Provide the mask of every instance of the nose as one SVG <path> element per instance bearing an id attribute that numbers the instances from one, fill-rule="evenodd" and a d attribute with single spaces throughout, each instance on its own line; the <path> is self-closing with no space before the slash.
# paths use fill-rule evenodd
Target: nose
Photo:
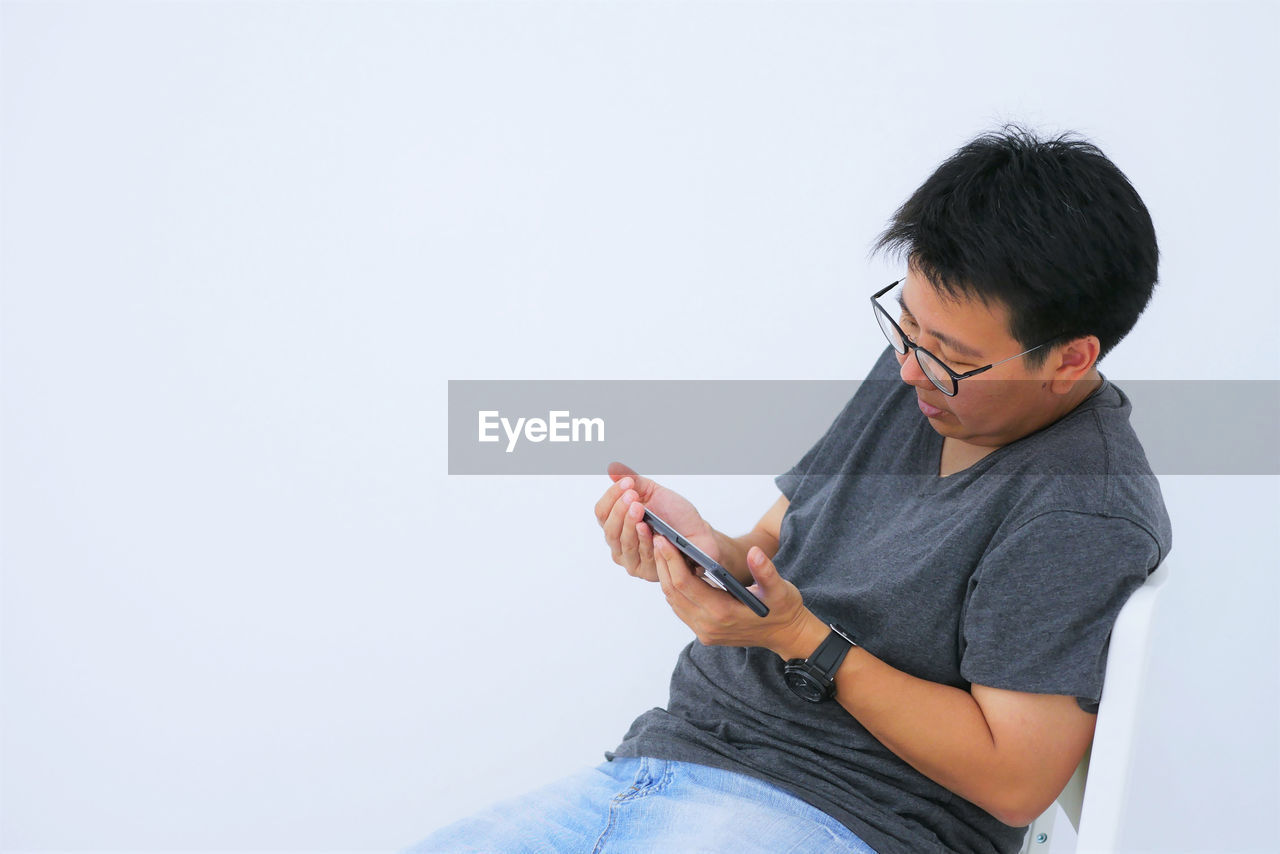
<path id="1" fill-rule="evenodd" d="M 897 355 L 900 365 L 900 377 L 906 384 L 923 389 L 934 389 L 935 387 L 931 380 L 924 374 L 915 355 L 914 351 L 909 350 L 905 355 L 901 354 Z"/>

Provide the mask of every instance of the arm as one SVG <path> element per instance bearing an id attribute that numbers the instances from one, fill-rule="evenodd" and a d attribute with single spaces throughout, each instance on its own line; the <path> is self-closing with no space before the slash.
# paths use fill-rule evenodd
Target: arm
<path id="1" fill-rule="evenodd" d="M 921 773 L 989 812 L 1002 822 L 1015 827 L 1029 824 L 1055 801 L 1091 742 L 1097 717 L 1081 710 L 1073 697 L 1008 691 L 975 684 L 970 691 L 917 678 L 890 666 L 860 647 L 849 652 L 836 675 L 837 701 L 890 750 Z M 828 626 L 807 610 L 797 633 L 772 650 L 785 659 L 808 657 L 828 634 Z"/>
<path id="2" fill-rule="evenodd" d="M 970 691 L 917 678 L 890 666 L 864 649 L 851 649 L 836 675 L 837 701 L 890 750 L 918 771 L 1014 827 L 1028 824 L 1055 800 L 1091 741 L 1095 717 L 1080 710 L 1072 697 L 1022 693 L 974 685 Z M 760 597 L 770 608 L 769 617 L 759 618 L 727 594 L 710 588 L 691 574 L 671 545 L 655 537 L 658 574 L 669 604 L 704 644 L 766 647 L 785 659 L 808 657 L 829 632 L 828 627 L 804 606 L 798 589 L 779 576 L 764 551 L 751 550 L 748 562 Z"/>

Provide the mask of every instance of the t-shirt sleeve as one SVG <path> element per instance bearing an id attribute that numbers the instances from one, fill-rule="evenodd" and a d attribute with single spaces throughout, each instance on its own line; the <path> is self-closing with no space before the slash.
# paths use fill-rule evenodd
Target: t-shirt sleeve
<path id="1" fill-rule="evenodd" d="M 823 436 L 804 454 L 800 460 L 787 471 L 775 477 L 775 483 L 784 496 L 790 501 L 794 501 L 796 492 L 805 475 L 809 471 L 822 449 L 825 443 L 842 420 L 844 413 L 843 410 Z"/>
<path id="2" fill-rule="evenodd" d="M 843 436 L 843 444 L 847 444 L 853 425 L 857 423 L 857 414 L 865 410 L 883 395 L 884 390 L 898 383 L 885 381 L 893 374 L 892 366 L 897 363 L 892 359 L 893 349 L 886 347 L 857 391 L 844 406 L 823 435 L 802 457 L 799 461 L 786 472 L 775 477 L 775 483 L 788 501 L 794 501 L 797 489 L 827 447 L 837 438 Z"/>
<path id="3" fill-rule="evenodd" d="M 969 682 L 1008 690 L 1075 696 L 1082 710 L 1096 713 L 1101 694 L 1111 630 L 1122 605 L 1157 566 L 1161 556 L 1155 539 L 1142 527 L 1129 519 L 1078 512 L 1058 511 L 1044 513 L 1018 527 L 989 551 L 970 580 L 962 621 L 961 675 Z"/>

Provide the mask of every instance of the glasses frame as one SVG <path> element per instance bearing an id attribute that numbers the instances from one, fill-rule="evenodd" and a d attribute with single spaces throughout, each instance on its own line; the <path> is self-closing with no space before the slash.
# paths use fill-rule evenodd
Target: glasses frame
<path id="1" fill-rule="evenodd" d="M 878 299 L 906 280 L 904 278 L 895 281 L 871 296 L 871 301 L 878 325 L 893 349 L 902 356 L 914 350 L 917 363 L 923 373 L 940 392 L 949 397 L 954 397 L 958 392 L 959 381 L 985 372 L 1001 364 L 1018 358 L 1052 343 L 1055 339 L 1050 340 L 1010 357 L 964 373 L 957 373 L 935 354 L 912 341 L 888 312 L 879 304 Z M 949 390 L 933 377 L 919 356 L 922 351 L 947 372 L 951 380 L 951 386 Z M 900 351 L 879 322 L 879 316 L 887 319 L 906 347 Z"/>

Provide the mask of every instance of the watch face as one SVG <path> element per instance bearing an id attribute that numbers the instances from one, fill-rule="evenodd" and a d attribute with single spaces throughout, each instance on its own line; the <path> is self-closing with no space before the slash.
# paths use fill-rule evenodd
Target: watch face
<path id="1" fill-rule="evenodd" d="M 804 699 L 813 702 L 819 702 L 825 699 L 827 695 L 825 687 L 808 674 L 800 670 L 789 670 L 785 674 L 785 682 L 791 690 Z"/>

